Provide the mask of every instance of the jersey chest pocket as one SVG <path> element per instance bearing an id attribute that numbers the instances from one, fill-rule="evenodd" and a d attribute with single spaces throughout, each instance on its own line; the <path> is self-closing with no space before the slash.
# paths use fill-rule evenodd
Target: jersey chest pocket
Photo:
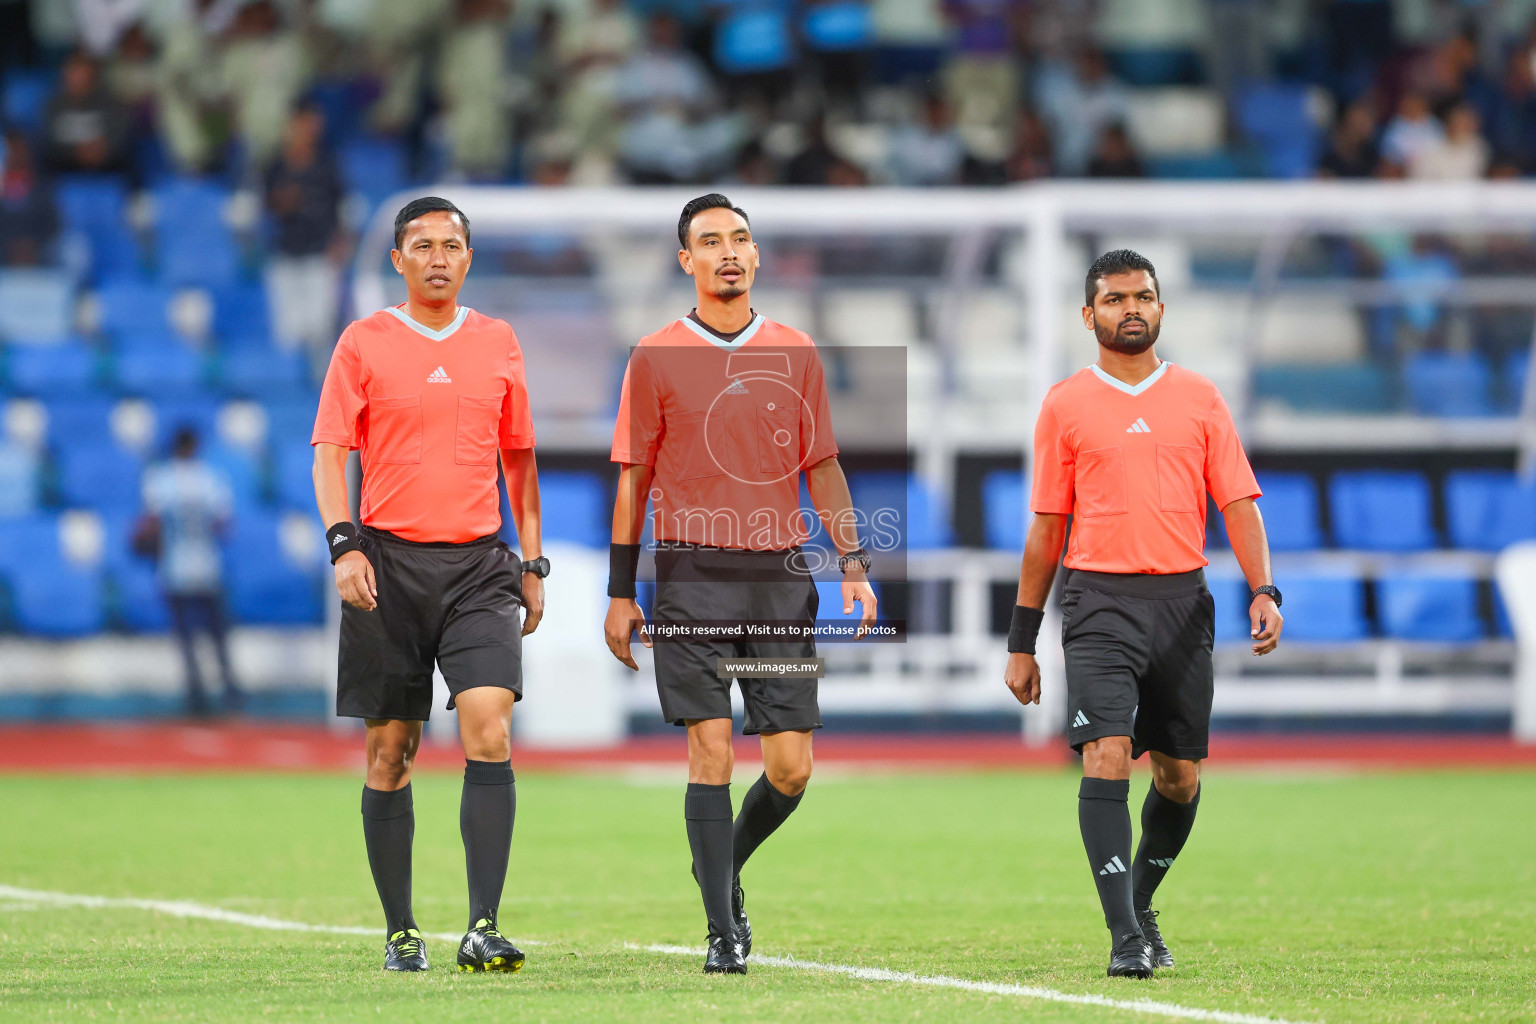
<path id="1" fill-rule="evenodd" d="M 455 442 L 455 463 L 462 465 L 491 465 L 495 463 L 502 399 L 494 397 L 459 396 Z"/>
<path id="2" fill-rule="evenodd" d="M 719 475 L 724 471 L 713 456 L 706 433 L 708 416 L 703 412 L 687 412 L 667 416 L 665 421 L 666 437 L 663 444 L 669 453 L 678 481 L 698 479 Z"/>
<path id="3" fill-rule="evenodd" d="M 1120 445 L 1081 452 L 1076 459 L 1074 515 L 1085 517 L 1123 514 L 1128 511 L 1127 484 L 1123 451 Z"/>
<path id="4" fill-rule="evenodd" d="M 381 464 L 417 464 L 421 462 L 423 422 L 420 396 L 395 398 L 371 398 L 368 403 L 370 462 Z"/>
<path id="5" fill-rule="evenodd" d="M 1204 452 L 1200 446 L 1157 444 L 1156 463 L 1160 509 L 1164 511 L 1197 513 L 1203 510 L 1205 493 L 1203 472 Z"/>
<path id="6" fill-rule="evenodd" d="M 770 408 L 762 407 L 757 410 L 757 440 L 759 472 L 767 476 L 762 482 L 772 482 L 798 470 L 801 461 L 800 424 L 799 408 Z"/>

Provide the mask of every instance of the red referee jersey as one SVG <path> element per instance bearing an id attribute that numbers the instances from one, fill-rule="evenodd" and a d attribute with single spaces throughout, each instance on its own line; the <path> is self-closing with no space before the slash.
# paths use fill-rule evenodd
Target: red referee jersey
<path id="1" fill-rule="evenodd" d="M 510 325 L 461 305 L 454 321 L 440 331 L 429 328 L 408 317 L 404 305 L 385 309 L 347 326 L 334 351 L 321 393 L 312 443 L 329 443 L 360 450 L 363 474 L 360 516 L 363 523 L 413 541 L 461 543 L 498 532 L 500 525 L 497 458 L 499 448 L 533 448 L 534 437 L 521 349 Z"/>

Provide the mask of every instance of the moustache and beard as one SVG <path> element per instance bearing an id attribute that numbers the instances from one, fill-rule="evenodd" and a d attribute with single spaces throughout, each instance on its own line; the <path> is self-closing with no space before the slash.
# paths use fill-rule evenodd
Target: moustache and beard
<path id="1" fill-rule="evenodd" d="M 1124 317 L 1118 324 L 1108 326 L 1101 324 L 1096 317 L 1094 331 L 1099 344 L 1116 352 L 1128 355 L 1137 355 L 1149 349 L 1158 339 L 1160 332 L 1160 321 L 1152 325 L 1138 316 Z M 1127 334 L 1124 330 L 1126 325 L 1133 322 L 1142 325 L 1142 331 L 1138 334 Z"/>

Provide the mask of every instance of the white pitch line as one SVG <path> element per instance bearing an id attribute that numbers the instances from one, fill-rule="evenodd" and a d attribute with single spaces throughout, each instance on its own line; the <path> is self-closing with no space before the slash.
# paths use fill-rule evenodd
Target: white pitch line
<path id="1" fill-rule="evenodd" d="M 940 975 L 923 975 L 886 969 L 822 963 L 792 957 L 753 956 L 752 963 L 851 977 L 860 979 L 1052 1001 L 1224 1024 L 1299 1024 L 1277 1018 L 1198 1008 L 1147 1000 L 1118 1000 L 1096 995 L 1067 993 L 1048 988 L 971 980 Z M 267 930 L 378 937 L 379 929 L 359 926 L 319 925 L 239 912 L 194 902 L 96 896 L 27 889 L 0 884 L 0 898 L 24 903 L 102 909 L 138 909 L 184 918 L 207 920 Z M 675 945 L 630 946 L 658 954 L 700 956 L 705 950 Z M 425 937 L 457 944 L 460 937 L 457 933 L 422 933 Z M 529 946 L 542 943 L 520 940 Z"/>
<path id="2" fill-rule="evenodd" d="M 34 890 L 0 885 L 0 898 L 58 906 L 72 906 L 102 909 L 139 909 L 185 918 L 202 919 L 266 930 L 322 933 L 379 937 L 383 929 L 354 926 L 318 925 L 238 912 L 191 902 L 107 897 Z M 422 933 L 426 937 L 457 944 L 462 936 L 456 933 Z"/>
<path id="3" fill-rule="evenodd" d="M 1067 993 L 1048 988 L 993 982 L 985 982 L 940 975 L 924 975 L 886 969 L 822 963 L 787 957 L 753 955 L 751 963 L 845 976 L 860 979 L 1035 999 L 1054 1002 L 1099 1006 L 1104 1008 L 1192 1020 L 1218 1022 L 1222 1024 L 1299 1024 L 1277 1018 L 1184 1006 L 1150 1000 L 1119 1000 L 1097 995 Z M 703 956 L 705 949 L 671 945 L 647 945 L 636 948 L 661 954 Z"/>

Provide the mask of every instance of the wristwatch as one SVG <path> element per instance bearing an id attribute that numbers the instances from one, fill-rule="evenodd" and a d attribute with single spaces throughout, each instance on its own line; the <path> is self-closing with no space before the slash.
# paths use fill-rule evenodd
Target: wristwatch
<path id="1" fill-rule="evenodd" d="M 865 573 L 869 572 L 871 561 L 867 552 L 862 546 L 838 558 L 838 564 L 841 572 L 846 573 L 849 563 L 857 562 Z"/>
<path id="2" fill-rule="evenodd" d="M 1267 594 L 1273 598 L 1277 607 L 1280 607 L 1283 603 L 1281 591 L 1275 586 L 1266 584 L 1252 590 L 1250 598 L 1250 602 L 1260 594 Z"/>
<path id="3" fill-rule="evenodd" d="M 542 579 L 547 578 L 550 572 L 550 562 L 546 556 L 541 556 L 535 559 L 522 561 L 521 568 L 524 573 L 531 573 Z"/>

